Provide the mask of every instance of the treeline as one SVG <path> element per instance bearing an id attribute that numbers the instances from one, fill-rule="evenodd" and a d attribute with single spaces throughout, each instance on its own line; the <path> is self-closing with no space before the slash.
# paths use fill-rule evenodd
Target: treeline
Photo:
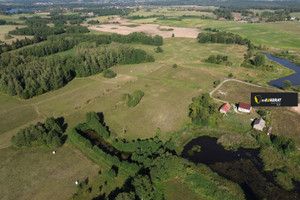
<path id="1" fill-rule="evenodd" d="M 209 42 L 213 43 L 232 44 L 246 45 L 251 46 L 251 41 L 246 38 L 244 38 L 237 34 L 226 32 L 205 32 L 207 33 L 202 32 L 200 33 L 199 33 L 197 38 L 199 43 L 209 43 Z"/>
<path id="2" fill-rule="evenodd" d="M 75 9 L 72 11 L 76 12 L 83 14 L 81 13 L 93 13 L 94 15 L 101 16 L 115 15 L 119 15 L 123 16 L 124 15 L 128 15 L 131 11 L 131 9 L 125 8 L 119 8 L 121 9 L 113 8 L 86 8 L 84 9 Z"/>
<path id="3" fill-rule="evenodd" d="M 112 34 L 111 36 L 111 40 L 115 42 L 124 43 L 128 43 L 137 42 L 148 45 L 152 45 L 159 46 L 163 45 L 163 39 L 161 36 L 157 35 L 156 35 L 153 37 L 142 32 L 136 32 L 126 35 Z"/>
<path id="4" fill-rule="evenodd" d="M 16 41 L 12 41 L 12 43 L 11 44 L 3 43 L 0 42 L 0 55 L 5 52 L 12 51 L 10 50 L 15 50 L 23 47 L 26 46 L 33 44 L 38 43 L 42 41 L 43 41 L 43 39 L 39 37 L 35 37 L 31 39 L 24 37 L 26 38 L 19 40 L 18 38 Z"/>
<path id="5" fill-rule="evenodd" d="M 75 46 L 76 42 L 77 41 L 72 40 L 68 40 L 67 38 L 65 39 L 60 39 L 53 41 L 46 41 L 46 42 L 41 44 L 35 45 L 31 47 L 23 48 L 16 53 L 25 57 L 31 56 L 40 57 L 41 57 L 53 54 L 71 49 Z"/>
<path id="6" fill-rule="evenodd" d="M 18 23 L 14 22 L 9 22 L 5 20 L 1 19 L 0 20 L 0 25 L 20 25 Z"/>
<path id="7" fill-rule="evenodd" d="M 290 20 L 291 16 L 289 14 L 291 13 L 287 10 L 279 10 L 274 12 L 266 11 L 265 11 L 260 14 L 260 18 L 266 20 L 264 21 L 268 22 L 283 21 Z"/>
<path id="8" fill-rule="evenodd" d="M 217 16 L 218 20 L 220 18 L 224 18 L 228 20 L 233 20 L 234 17 L 233 16 L 231 12 L 233 12 L 229 9 L 225 9 L 219 8 L 221 9 L 216 9 L 212 12 Z"/>
<path id="9" fill-rule="evenodd" d="M 46 37 L 52 35 L 56 35 L 60 34 L 65 33 L 65 29 L 62 27 L 42 27 L 36 26 L 38 27 L 30 27 L 18 28 L 18 26 L 15 30 L 9 31 L 9 34 L 14 35 L 30 35 L 38 37 L 42 39 L 42 40 L 46 40 L 48 38 Z"/>
<path id="10" fill-rule="evenodd" d="M 41 123 L 39 122 L 35 125 L 30 125 L 30 126 L 20 130 L 19 131 L 16 135 L 11 138 L 12 143 L 18 147 L 27 147 L 44 145 L 56 147 L 59 147 L 63 144 L 64 140 L 63 136 L 64 132 L 65 126 L 63 119 L 64 118 L 59 118 L 55 119 L 52 117 L 46 119 L 45 123 Z"/>
<path id="11" fill-rule="evenodd" d="M 132 33 L 128 35 L 121 35 L 117 34 L 107 35 L 81 35 L 89 30 L 85 27 L 69 26 L 66 30 L 67 35 L 53 36 L 47 36 L 47 42 L 20 50 L 18 54 L 26 57 L 29 56 L 33 56 L 40 57 L 49 55 L 71 49 L 76 45 L 82 42 L 94 42 L 98 45 L 103 44 L 108 44 L 112 42 L 127 43 L 138 42 L 143 44 L 159 46 L 163 44 L 163 38 L 160 36 L 155 36 L 153 37 L 142 32 L 138 33 Z M 0 54 L 8 51 L 17 49 L 31 44 L 38 43 L 45 39 L 36 36 L 32 39 L 26 38 L 22 40 L 17 40 L 10 45 L 5 43 L 0 45 Z"/>
<path id="12" fill-rule="evenodd" d="M 79 25 L 83 23 L 86 18 L 86 17 L 75 14 L 69 15 L 60 14 L 56 13 L 51 13 L 51 17 L 50 19 L 52 23 L 56 26 L 63 26 L 63 25 L 68 23 L 72 25 Z"/>

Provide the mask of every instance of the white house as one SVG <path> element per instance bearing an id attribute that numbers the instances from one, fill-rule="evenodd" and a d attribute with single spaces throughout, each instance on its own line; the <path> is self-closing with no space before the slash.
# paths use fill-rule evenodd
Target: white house
<path id="1" fill-rule="evenodd" d="M 247 113 L 251 113 L 252 112 L 252 108 L 250 104 L 245 104 L 247 103 L 240 102 L 238 107 L 238 111 L 244 112 Z"/>

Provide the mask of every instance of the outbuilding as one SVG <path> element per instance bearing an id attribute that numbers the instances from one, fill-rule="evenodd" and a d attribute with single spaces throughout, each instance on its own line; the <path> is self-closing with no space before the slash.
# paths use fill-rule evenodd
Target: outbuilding
<path id="1" fill-rule="evenodd" d="M 222 105 L 219 110 L 220 112 L 226 114 L 230 108 L 231 107 L 229 103 L 226 103 Z"/>
<path id="2" fill-rule="evenodd" d="M 261 118 L 257 119 L 259 118 L 256 118 L 253 123 L 253 128 L 260 131 L 263 131 L 264 128 L 266 123 L 265 120 L 264 120 Z"/>

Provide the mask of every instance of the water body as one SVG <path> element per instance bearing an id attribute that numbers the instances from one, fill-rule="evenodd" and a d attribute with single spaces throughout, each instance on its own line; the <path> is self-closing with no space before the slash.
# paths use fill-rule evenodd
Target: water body
<path id="1" fill-rule="evenodd" d="M 217 144 L 217 138 L 205 137 L 200 137 L 191 141 L 184 147 L 181 156 L 195 163 L 203 163 L 207 165 L 221 176 L 239 184 L 244 191 L 247 200 L 258 200 L 262 199 L 279 200 L 300 200 L 300 191 L 298 191 L 299 182 L 297 182 L 293 191 L 286 191 L 276 184 L 271 173 L 263 172 L 263 164 L 260 158 L 258 157 L 259 149 L 251 149 L 239 148 L 237 152 L 225 150 L 221 145 Z M 191 155 L 191 149 L 197 145 L 201 145 L 201 152 L 194 151 Z"/>
<path id="2" fill-rule="evenodd" d="M 271 60 L 276 62 L 286 67 L 295 71 L 296 73 L 293 74 L 285 77 L 279 78 L 279 79 L 268 82 L 269 85 L 274 87 L 281 88 L 283 87 L 283 82 L 286 80 L 292 81 L 291 82 L 293 86 L 300 85 L 300 66 L 298 66 L 295 64 L 287 60 L 274 57 L 268 54 L 266 54 L 266 57 Z"/>
<path id="3" fill-rule="evenodd" d="M 12 10 L 7 10 L 6 13 L 9 14 L 14 14 L 19 13 L 25 11 L 29 11 L 29 9 L 10 9 Z"/>

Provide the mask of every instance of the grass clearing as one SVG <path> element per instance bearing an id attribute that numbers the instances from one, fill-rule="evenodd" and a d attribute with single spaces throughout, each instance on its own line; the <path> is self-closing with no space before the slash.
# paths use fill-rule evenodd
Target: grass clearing
<path id="1" fill-rule="evenodd" d="M 175 200 L 173 199 L 180 200 L 187 200 L 185 199 L 192 200 L 204 200 L 206 199 L 200 196 L 189 188 L 186 184 L 177 179 L 172 179 L 174 180 L 169 180 L 165 182 L 164 181 L 164 185 L 165 199 L 168 200 Z"/>

